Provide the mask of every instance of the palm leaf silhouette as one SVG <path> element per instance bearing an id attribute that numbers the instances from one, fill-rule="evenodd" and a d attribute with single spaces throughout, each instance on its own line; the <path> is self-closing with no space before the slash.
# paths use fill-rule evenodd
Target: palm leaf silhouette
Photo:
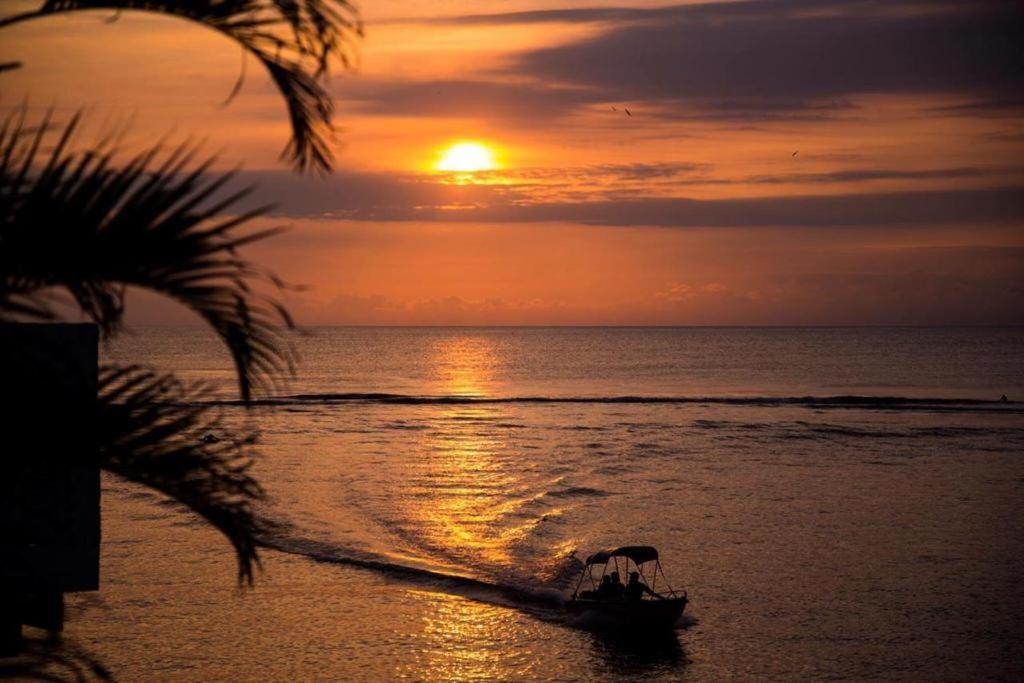
<path id="1" fill-rule="evenodd" d="M 279 301 L 259 291 L 258 282 L 284 286 L 273 274 L 239 257 L 237 248 L 276 233 L 279 229 L 248 230 L 248 221 L 264 212 L 262 207 L 226 216 L 250 190 L 226 192 L 232 174 L 209 178 L 210 159 L 189 170 L 196 150 L 181 145 L 164 154 L 158 145 L 117 165 L 112 148 L 73 152 L 69 144 L 78 124 L 77 116 L 64 126 L 48 154 L 40 153 L 55 131 L 48 119 L 34 129 L 26 125 L 23 109 L 10 115 L 0 127 L 0 318 L 56 318 L 52 290 L 64 289 L 108 337 L 118 330 L 122 322 L 126 286 L 136 286 L 170 297 L 194 311 L 220 336 L 232 354 L 243 399 L 248 400 L 254 390 L 269 388 L 282 370 L 292 370 L 295 355 L 278 330 L 294 324 Z"/>
<path id="2" fill-rule="evenodd" d="M 357 8 L 346 0 L 45 0 L 37 9 L 0 18 L 0 28 L 29 20 L 61 13 L 86 10 L 108 10 L 116 13 L 126 10 L 162 13 L 192 21 L 217 31 L 232 39 L 264 66 L 285 100 L 292 129 L 291 139 L 282 155 L 299 170 L 329 171 L 333 163 L 330 143 L 333 132 L 333 103 L 324 85 L 333 59 L 346 69 L 353 63 L 355 43 L 362 37 L 362 25 Z"/>
<path id="3" fill-rule="evenodd" d="M 161 492 L 195 512 L 224 534 L 234 547 L 238 563 L 239 579 L 252 584 L 254 565 L 258 564 L 257 544 L 260 534 L 268 529 L 268 523 L 259 521 L 253 512 L 253 504 L 265 497 L 264 491 L 249 472 L 253 459 L 254 433 L 248 432 L 236 435 L 226 430 L 216 409 L 204 400 L 209 397 L 209 389 L 202 384 L 188 385 L 173 377 L 138 366 L 103 366 L 99 375 L 97 434 L 101 468 L 118 476 Z"/>
<path id="4" fill-rule="evenodd" d="M 24 637 L 21 651 L 17 657 L 0 657 L 0 679 L 7 679 L 29 681 L 51 681 L 55 683 L 64 683 L 70 680 L 78 682 L 114 680 L 109 670 L 90 652 L 72 640 L 55 633 L 46 633 L 42 635 L 32 635 Z"/>

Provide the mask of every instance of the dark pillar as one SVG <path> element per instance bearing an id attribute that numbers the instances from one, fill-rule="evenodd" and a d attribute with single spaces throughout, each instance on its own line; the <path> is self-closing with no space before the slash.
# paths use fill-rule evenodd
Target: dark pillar
<path id="1" fill-rule="evenodd" d="M 87 324 L 0 324 L 0 650 L 10 650 L 12 639 L 18 640 L 23 624 L 57 631 L 63 627 L 63 593 L 99 589 L 100 502 L 99 471 L 94 427 L 96 411 L 98 336 L 95 326 Z"/>

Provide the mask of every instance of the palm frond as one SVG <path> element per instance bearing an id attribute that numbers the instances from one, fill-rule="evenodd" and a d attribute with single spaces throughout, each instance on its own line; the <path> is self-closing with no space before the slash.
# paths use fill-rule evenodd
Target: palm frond
<path id="1" fill-rule="evenodd" d="M 38 9 L 0 19 L 0 28 L 23 21 L 64 12 L 87 10 L 108 10 L 116 13 L 126 10 L 162 13 L 192 21 L 220 32 L 238 43 L 265 67 L 286 102 L 292 129 L 291 140 L 282 155 L 299 170 L 329 171 L 334 161 L 329 149 L 333 133 L 331 96 L 326 92 L 326 79 L 333 61 L 348 69 L 355 60 L 355 46 L 362 36 L 363 28 L 357 8 L 347 0 L 45 0 Z"/>
<path id="2" fill-rule="evenodd" d="M 70 146 L 77 118 L 57 132 L 46 119 L 39 127 L 28 127 L 23 111 L 12 114 L 0 127 L 0 319 L 21 316 L 45 320 L 56 315 L 47 295 L 55 288 L 66 290 L 108 337 L 118 330 L 122 322 L 126 286 L 136 286 L 170 297 L 196 312 L 226 342 L 235 363 L 242 397 L 248 401 L 254 390 L 269 388 L 281 371 L 293 371 L 294 352 L 279 330 L 294 325 L 283 305 L 260 290 L 281 283 L 273 274 L 239 257 L 238 248 L 276 233 L 279 229 L 249 230 L 249 222 L 264 211 L 258 208 L 227 215 L 250 190 L 226 192 L 232 174 L 210 178 L 210 159 L 193 168 L 194 149 L 182 145 L 163 155 L 159 145 L 118 164 L 112 148 L 75 152 Z M 52 136 L 57 137 L 51 151 L 42 158 Z"/>
<path id="3" fill-rule="evenodd" d="M 252 584 L 254 566 L 259 564 L 257 549 L 258 539 L 267 526 L 254 515 L 253 505 L 265 497 L 264 491 L 250 473 L 255 435 L 251 433 L 230 436 L 214 407 L 203 401 L 209 396 L 203 385 L 186 385 L 170 375 L 162 375 L 138 366 L 105 366 L 100 369 L 97 428 L 101 468 L 126 480 L 144 485 L 165 494 L 198 514 L 224 534 L 233 545 L 238 562 L 239 579 Z"/>
<path id="4" fill-rule="evenodd" d="M 23 637 L 19 654 L 13 657 L 0 657 L 0 679 L 31 681 L 52 681 L 60 683 L 71 680 L 79 682 L 114 680 L 111 673 L 96 656 L 72 640 L 55 633 L 47 632 L 41 636 L 33 635 Z"/>

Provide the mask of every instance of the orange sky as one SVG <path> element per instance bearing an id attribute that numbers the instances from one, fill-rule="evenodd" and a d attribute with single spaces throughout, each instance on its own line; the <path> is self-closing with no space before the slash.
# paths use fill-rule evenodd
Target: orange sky
<path id="1" fill-rule="evenodd" d="M 244 165 L 241 181 L 259 183 L 261 197 L 280 201 L 279 215 L 265 220 L 294 226 L 291 232 L 250 252 L 290 280 L 311 286 L 290 301 L 300 320 L 310 323 L 461 324 L 971 324 L 1024 322 L 1024 73 L 1022 9 L 1015 2 L 923 0 L 911 3 L 872 3 L 853 0 L 766 0 L 644 9 L 648 4 L 584 2 L 433 2 L 388 0 L 361 5 L 368 28 L 358 71 L 333 78 L 339 124 L 336 173 L 326 180 L 295 176 L 277 157 L 289 134 L 283 108 L 265 76 L 250 63 L 245 88 L 229 106 L 222 105 L 239 73 L 240 52 L 223 38 L 178 20 L 127 12 L 111 24 L 103 12 L 53 18 L 4 30 L 0 61 L 21 60 L 24 68 L 0 76 L 1 105 L 55 106 L 61 114 L 85 106 L 94 131 L 132 122 L 126 146 L 164 137 L 202 139 L 224 169 Z M 454 176 L 433 168 L 446 146 L 469 138 L 492 148 L 499 170 Z M 146 298 L 133 311 L 137 322 L 178 321 L 181 314 Z"/>

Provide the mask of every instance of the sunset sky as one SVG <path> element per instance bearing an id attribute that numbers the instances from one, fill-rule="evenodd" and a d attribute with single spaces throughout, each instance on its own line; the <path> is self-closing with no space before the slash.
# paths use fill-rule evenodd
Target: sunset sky
<path id="1" fill-rule="evenodd" d="M 277 158 L 289 135 L 284 107 L 265 74 L 250 60 L 242 93 L 225 106 L 242 64 L 239 48 L 221 36 L 185 22 L 137 13 L 84 13 L 29 23 L 0 32 L 0 61 L 22 60 L 23 68 L 0 76 L 0 106 L 54 107 L 62 116 L 84 106 L 94 132 L 131 124 L 127 147 L 161 138 L 201 140 L 223 170 L 240 166 L 239 183 L 258 183 L 258 201 L 277 201 L 278 209 L 261 223 L 291 225 L 290 233 L 250 249 L 250 256 L 309 289 L 289 295 L 290 308 L 305 324 L 999 324 L 1024 322 L 1024 8 L 1017 0 L 760 0 L 663 6 L 594 0 L 458 2 L 451 0 L 368 0 L 360 5 L 367 28 L 356 70 L 333 77 L 338 126 L 335 173 L 327 178 L 297 175 Z M 132 312 L 139 323 L 185 321 L 188 315 L 145 298 Z M 445 153 L 458 143 L 476 143 L 453 162 Z M 460 171 L 460 160 L 494 169 Z"/>

